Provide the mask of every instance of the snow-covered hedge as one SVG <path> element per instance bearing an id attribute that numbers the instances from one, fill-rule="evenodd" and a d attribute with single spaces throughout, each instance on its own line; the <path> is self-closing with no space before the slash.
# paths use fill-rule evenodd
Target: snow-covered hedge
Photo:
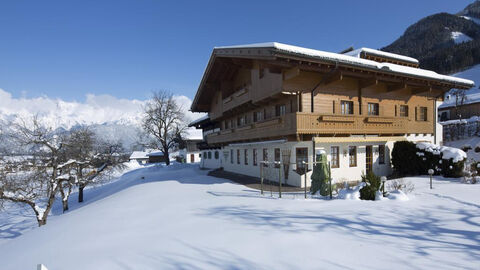
<path id="1" fill-rule="evenodd" d="M 458 177 L 462 176 L 465 161 L 467 157 L 466 153 L 460 149 L 451 147 L 441 146 L 425 142 L 420 142 L 416 144 L 412 142 L 405 141 L 395 142 L 392 154 L 392 164 L 396 172 L 400 175 L 411 175 L 428 174 L 428 169 L 434 169 L 435 174 L 447 177 Z"/>

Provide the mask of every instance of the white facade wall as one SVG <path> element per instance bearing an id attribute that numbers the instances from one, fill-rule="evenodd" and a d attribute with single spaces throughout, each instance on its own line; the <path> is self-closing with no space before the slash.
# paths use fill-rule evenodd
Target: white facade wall
<path id="1" fill-rule="evenodd" d="M 223 157 L 222 150 L 220 149 L 212 149 L 208 150 L 203 150 L 199 153 L 201 154 L 200 161 L 200 166 L 201 168 L 212 169 L 217 169 L 222 167 L 223 161 Z M 214 154 L 217 153 L 217 155 Z"/>
<path id="2" fill-rule="evenodd" d="M 438 107 L 444 103 L 440 101 L 436 101 L 436 105 L 437 111 L 435 114 L 436 118 L 435 124 L 436 122 L 436 128 L 435 126 L 436 132 L 436 139 L 434 143 L 439 145 L 443 145 L 443 125 L 439 124 L 439 120 L 440 120 L 438 112 Z"/>
<path id="3" fill-rule="evenodd" d="M 294 186 L 304 186 L 304 177 L 295 171 L 296 167 L 296 157 L 295 153 L 297 147 L 308 148 L 308 160 L 310 170 L 313 156 L 313 142 L 295 142 L 273 143 L 264 142 L 266 143 L 260 143 L 244 144 L 227 146 L 223 148 L 225 155 L 224 169 L 227 171 L 255 177 L 260 177 L 261 163 L 263 160 L 263 149 L 267 149 L 268 155 L 268 162 L 274 163 L 275 153 L 275 148 L 279 148 L 281 153 L 281 161 L 283 157 L 282 154 L 285 150 L 290 150 L 290 167 L 288 171 L 288 179 L 285 179 L 284 172 L 281 172 L 282 183 Z M 274 181 L 278 181 L 278 168 L 265 168 L 264 166 L 263 171 L 264 177 Z M 257 165 L 253 165 L 253 149 L 257 149 Z M 310 186 L 310 179 L 311 171 L 307 175 L 307 186 Z M 237 150 L 240 150 L 240 165 L 237 161 Z M 247 149 L 247 165 L 245 165 L 245 149 Z M 233 163 L 231 157 L 231 150 L 233 150 Z"/>
<path id="4" fill-rule="evenodd" d="M 311 181 L 310 179 L 312 167 L 314 148 L 313 142 L 309 141 L 301 142 L 265 142 L 238 144 L 234 144 L 221 148 L 222 164 L 225 171 L 256 177 L 260 177 L 260 168 L 263 157 L 263 149 L 267 149 L 269 162 L 274 163 L 274 158 L 275 148 L 279 148 L 282 154 L 286 150 L 290 150 L 290 167 L 288 171 L 288 179 L 285 178 L 283 169 L 281 173 L 282 182 L 294 186 L 305 187 L 305 175 L 301 175 L 296 172 L 296 148 L 308 148 L 308 168 L 306 185 L 310 187 Z M 361 180 L 361 175 L 366 173 L 366 145 L 372 145 L 372 169 L 375 174 L 381 176 L 387 176 L 392 173 L 391 160 L 391 153 L 393 149 L 394 141 L 379 141 L 377 142 L 326 143 L 315 143 L 315 149 L 323 149 L 327 154 L 327 158 L 331 163 L 331 146 L 339 146 L 339 168 L 332 168 L 332 182 L 337 183 L 341 183 L 347 181 L 357 181 Z M 432 134 L 410 134 L 404 137 L 410 141 L 417 142 L 422 141 L 433 142 L 434 138 Z M 349 162 L 349 146 L 356 146 L 357 150 L 357 163 L 355 167 L 350 167 Z M 278 169 L 271 168 L 263 169 L 264 177 L 274 181 L 278 181 Z M 379 161 L 379 145 L 385 145 L 385 161 L 381 165 Z M 253 165 L 253 149 L 257 149 L 257 165 Z M 239 163 L 237 160 L 237 150 L 240 150 L 240 158 Z M 247 151 L 247 164 L 245 164 L 245 148 Z M 233 149 L 233 161 L 231 154 Z"/>

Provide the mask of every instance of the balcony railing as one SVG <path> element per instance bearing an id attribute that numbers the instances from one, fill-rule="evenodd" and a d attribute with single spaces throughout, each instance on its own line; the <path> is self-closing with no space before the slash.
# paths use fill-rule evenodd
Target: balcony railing
<path id="1" fill-rule="evenodd" d="M 206 137 L 209 143 L 224 143 L 238 141 L 267 138 L 290 135 L 305 134 L 374 134 L 385 135 L 396 134 L 425 133 L 423 134 L 433 133 L 433 123 L 430 121 L 419 121 L 406 117 L 393 117 L 370 115 L 352 115 L 330 114 L 321 114 L 297 112 L 298 113 L 289 113 L 283 116 L 262 121 L 246 125 L 232 129 L 224 130 L 210 134 Z"/>

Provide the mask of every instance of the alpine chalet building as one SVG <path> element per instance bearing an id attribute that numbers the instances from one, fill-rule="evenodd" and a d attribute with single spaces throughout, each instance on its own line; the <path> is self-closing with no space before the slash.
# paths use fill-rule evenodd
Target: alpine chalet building
<path id="1" fill-rule="evenodd" d="M 276 42 L 214 48 L 191 107 L 192 112 L 205 112 L 209 114 L 198 127 L 203 129 L 208 148 L 220 150 L 221 165 L 225 171 L 259 177 L 261 161 L 283 163 L 282 182 L 295 186 L 304 186 L 305 173 L 309 183 L 315 153 L 319 150 L 325 151 L 331 166 L 333 182 L 360 180 L 361 174 L 371 171 L 378 175 L 387 175 L 391 174 L 390 155 L 394 142 L 399 140 L 426 141 L 439 144 L 442 140 L 441 126 L 437 122 L 437 108 L 443 100 L 444 93 L 453 88 L 468 89 L 474 86 L 473 81 L 438 74 L 432 71 L 420 69 L 418 59 L 366 48 L 339 54 L 293 46 Z"/>

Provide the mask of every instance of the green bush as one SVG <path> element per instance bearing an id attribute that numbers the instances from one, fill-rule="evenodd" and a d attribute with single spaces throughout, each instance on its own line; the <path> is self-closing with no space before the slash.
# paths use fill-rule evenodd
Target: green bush
<path id="1" fill-rule="evenodd" d="M 410 175 L 417 175 L 424 170 L 424 166 L 423 166 L 420 158 L 417 154 L 418 150 L 413 142 L 407 141 L 396 141 L 394 145 L 392 152 L 392 165 L 396 173 L 401 176 Z"/>
<path id="2" fill-rule="evenodd" d="M 360 199 L 363 200 L 375 200 L 376 194 L 376 192 L 380 190 L 381 188 L 382 183 L 380 177 L 376 175 L 372 172 L 371 171 L 366 175 L 362 175 L 362 182 L 366 183 L 366 185 L 360 189 Z"/>
<path id="3" fill-rule="evenodd" d="M 454 163 L 452 159 L 447 160 L 443 159 L 442 162 L 442 175 L 445 177 L 450 177 L 455 178 L 462 177 L 463 175 L 465 160 Z"/>

